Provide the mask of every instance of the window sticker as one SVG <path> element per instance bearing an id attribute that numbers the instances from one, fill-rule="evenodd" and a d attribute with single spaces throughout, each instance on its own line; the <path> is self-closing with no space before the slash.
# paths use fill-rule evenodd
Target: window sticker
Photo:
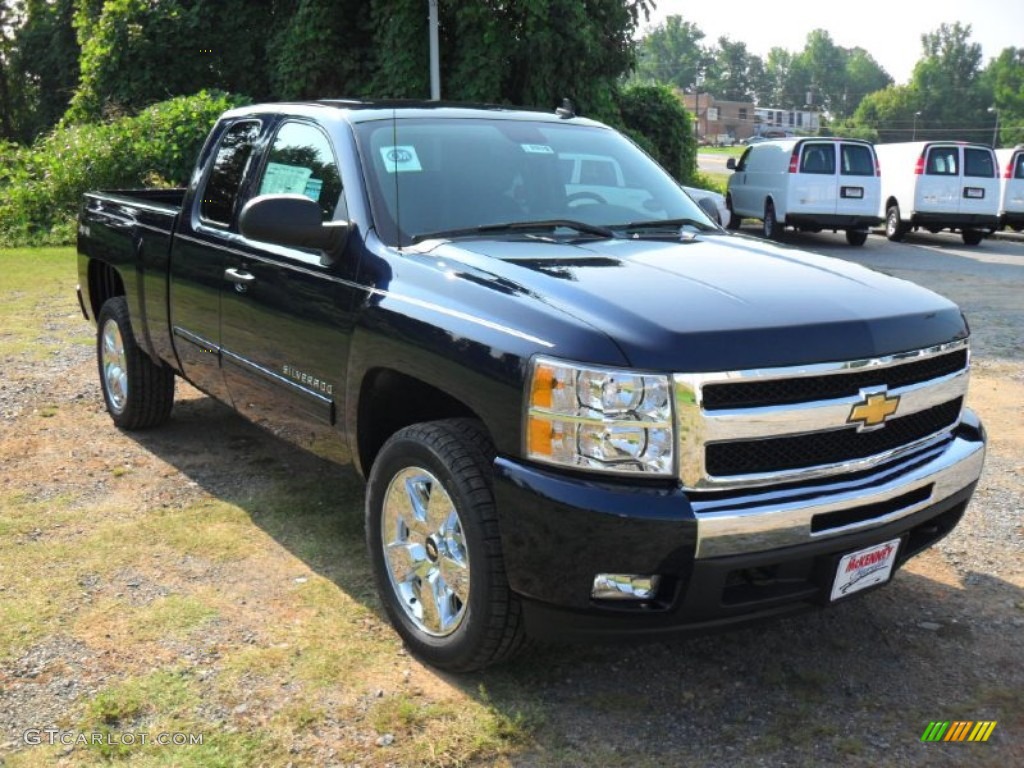
<path id="1" fill-rule="evenodd" d="M 273 162 L 269 162 L 260 189 L 260 194 L 304 194 L 312 173 L 312 169 Z"/>
<path id="2" fill-rule="evenodd" d="M 391 173 L 418 172 L 423 170 L 414 146 L 408 145 L 380 146 L 380 152 L 386 171 Z"/>
<path id="3" fill-rule="evenodd" d="M 547 145 L 531 144 L 520 144 L 525 153 L 536 154 L 555 154 L 553 148 Z"/>
<path id="4" fill-rule="evenodd" d="M 323 180 L 314 178 L 310 178 L 306 183 L 302 194 L 316 202 L 319 202 L 321 192 L 323 185 Z"/>

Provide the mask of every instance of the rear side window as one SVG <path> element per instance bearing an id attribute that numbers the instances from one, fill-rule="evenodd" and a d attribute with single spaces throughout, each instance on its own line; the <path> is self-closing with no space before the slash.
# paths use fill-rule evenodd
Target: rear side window
<path id="1" fill-rule="evenodd" d="M 930 149 L 926 165 L 926 175 L 942 175 L 955 176 L 959 174 L 958 165 L 958 149 L 955 147 L 936 147 Z"/>
<path id="2" fill-rule="evenodd" d="M 253 146 L 260 133 L 260 123 L 256 121 L 245 121 L 234 124 L 224 133 L 218 146 L 212 169 L 201 198 L 200 217 L 204 222 L 227 226 L 232 222 L 238 197 L 239 189 L 252 156 Z"/>
<path id="3" fill-rule="evenodd" d="M 835 146 L 832 142 L 825 144 L 809 144 L 804 147 L 801 159 L 800 172 L 814 174 L 835 174 Z"/>
<path id="4" fill-rule="evenodd" d="M 965 148 L 964 153 L 964 175 L 970 177 L 993 178 L 996 176 L 995 165 L 991 151 L 981 149 Z"/>
<path id="5" fill-rule="evenodd" d="M 873 157 L 871 150 L 868 146 L 855 144 L 841 144 L 841 171 L 842 175 L 863 176 L 873 176 L 875 172 Z"/>
<path id="6" fill-rule="evenodd" d="M 1014 169 L 1013 178 L 1018 179 L 1024 179 L 1024 153 L 1016 155 L 1014 159 Z"/>

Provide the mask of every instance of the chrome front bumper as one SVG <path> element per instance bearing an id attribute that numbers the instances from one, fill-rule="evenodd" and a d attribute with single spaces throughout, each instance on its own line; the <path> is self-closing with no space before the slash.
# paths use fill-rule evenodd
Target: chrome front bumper
<path id="1" fill-rule="evenodd" d="M 978 425 L 978 440 L 958 432 L 950 440 L 852 480 L 837 479 L 832 483 L 756 493 L 746 493 L 702 500 L 699 496 L 690 497 L 698 521 L 696 558 L 701 559 L 771 550 L 826 540 L 893 522 L 933 505 L 975 483 L 980 478 L 985 454 L 985 443 L 976 418 L 965 409 L 963 423 Z M 836 525 L 822 525 L 821 520 L 840 520 Z M 859 510 L 863 510 L 863 519 L 857 519 Z M 847 513 L 823 518 L 831 513 Z"/>

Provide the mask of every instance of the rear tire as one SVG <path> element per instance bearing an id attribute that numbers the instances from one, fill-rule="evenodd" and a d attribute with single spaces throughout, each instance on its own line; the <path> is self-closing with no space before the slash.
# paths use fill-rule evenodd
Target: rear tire
<path id="1" fill-rule="evenodd" d="M 416 424 L 400 430 L 387 441 L 373 463 L 366 494 L 366 537 L 376 584 L 389 619 L 411 652 L 437 668 L 460 672 L 478 670 L 512 656 L 521 648 L 525 636 L 519 598 L 508 588 L 492 487 L 491 464 L 495 450 L 477 422 L 465 418 Z"/>
<path id="2" fill-rule="evenodd" d="M 886 237 L 893 242 L 899 242 L 903 240 L 907 230 L 900 217 L 900 210 L 898 204 L 894 203 L 887 208 L 886 215 L 886 227 L 885 225 Z"/>
<path id="3" fill-rule="evenodd" d="M 985 234 L 983 231 L 972 229 L 963 229 L 961 233 L 963 241 L 966 245 L 973 246 L 979 245 L 984 238 Z"/>
<path id="4" fill-rule="evenodd" d="M 845 233 L 848 244 L 852 246 L 862 246 L 866 241 L 869 233 L 865 230 L 860 230 L 848 229 Z"/>
<path id="5" fill-rule="evenodd" d="M 783 227 L 778 223 L 773 202 L 769 200 L 766 202 L 762 227 L 763 235 L 766 239 L 777 241 L 781 241 Z"/>
<path id="6" fill-rule="evenodd" d="M 144 429 L 158 426 L 168 420 L 174 401 L 175 374 L 168 366 L 155 363 L 138 346 L 132 331 L 127 303 L 125 297 L 115 297 L 106 301 L 100 310 L 97 327 L 97 357 L 101 387 L 106 407 L 116 426 L 128 430 Z"/>

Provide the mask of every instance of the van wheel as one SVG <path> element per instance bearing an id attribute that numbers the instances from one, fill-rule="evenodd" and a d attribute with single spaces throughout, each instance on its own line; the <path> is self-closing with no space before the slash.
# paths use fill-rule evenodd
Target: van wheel
<path id="1" fill-rule="evenodd" d="M 726 197 L 726 206 L 728 210 L 728 219 L 725 225 L 728 230 L 738 230 L 740 227 L 742 218 L 734 213 L 731 197 Z"/>
<path id="2" fill-rule="evenodd" d="M 906 227 L 902 222 L 900 216 L 900 210 L 898 204 L 894 203 L 887 208 L 886 217 L 886 236 L 890 241 L 895 242 L 902 241 L 907 231 Z"/>
<path id="3" fill-rule="evenodd" d="M 782 239 L 782 228 L 777 221 L 773 202 L 769 199 L 766 203 L 763 220 L 763 234 L 766 239 L 777 241 Z"/>
<path id="4" fill-rule="evenodd" d="M 99 312 L 97 327 L 97 356 L 100 382 L 106 407 L 116 426 L 128 430 L 143 429 L 158 426 L 166 421 L 173 407 L 175 379 L 174 372 L 166 365 L 155 363 L 138 347 L 131 328 L 127 303 L 125 297 L 115 297 L 106 301 Z"/>
<path id="5" fill-rule="evenodd" d="M 454 671 L 474 671 L 512 656 L 522 646 L 524 632 L 519 600 L 508 586 L 502 553 L 490 470 L 494 449 L 477 422 L 463 418 L 416 424 L 398 431 L 385 444 L 372 465 L 366 497 L 366 537 L 378 591 L 392 625 L 412 652 L 434 667 Z"/>
<path id="6" fill-rule="evenodd" d="M 865 230 L 858 230 L 848 229 L 845 233 L 848 244 L 852 246 L 862 246 L 866 241 L 869 233 Z"/>
<path id="7" fill-rule="evenodd" d="M 984 232 L 976 229 L 963 229 L 961 234 L 963 241 L 966 245 L 973 246 L 980 244 L 984 237 Z"/>

